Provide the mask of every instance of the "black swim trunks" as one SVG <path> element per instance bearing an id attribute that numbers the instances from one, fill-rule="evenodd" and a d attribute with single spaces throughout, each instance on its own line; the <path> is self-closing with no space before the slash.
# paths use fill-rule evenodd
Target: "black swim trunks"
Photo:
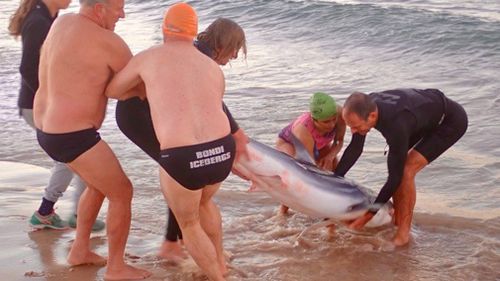
<path id="1" fill-rule="evenodd" d="M 414 148 L 426 158 L 429 163 L 433 161 L 459 140 L 466 132 L 468 125 L 468 120 L 467 115 L 463 107 L 454 101 L 442 95 L 445 107 L 442 120 L 438 126 L 427 135 L 422 138 L 415 146 Z"/>
<path id="2" fill-rule="evenodd" d="M 160 152 L 159 163 L 168 174 L 180 184 L 186 188 L 192 190 L 197 190 L 209 185 L 215 184 L 223 181 L 230 173 L 234 159 L 236 146 L 232 134 L 220 139 L 200 144 L 165 149 Z"/>
<path id="3" fill-rule="evenodd" d="M 59 162 L 67 163 L 71 162 L 98 143 L 101 139 L 99 134 L 96 129 L 92 128 L 67 133 L 57 134 L 46 133 L 38 129 L 37 130 L 37 138 L 40 145 L 51 158 Z"/>

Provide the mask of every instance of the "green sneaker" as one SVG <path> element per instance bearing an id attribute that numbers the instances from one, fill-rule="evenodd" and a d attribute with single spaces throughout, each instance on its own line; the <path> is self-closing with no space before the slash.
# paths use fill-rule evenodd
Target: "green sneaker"
<path id="1" fill-rule="evenodd" d="M 35 211 L 30 220 L 29 223 L 32 227 L 36 229 L 40 229 L 49 228 L 59 230 L 63 230 L 68 228 L 67 224 L 54 212 L 46 216 L 44 216 L 40 215 L 38 211 Z"/>
<path id="2" fill-rule="evenodd" d="M 95 232 L 103 230 L 105 228 L 105 224 L 102 220 L 96 219 L 92 227 L 92 231 Z M 72 214 L 69 218 L 68 221 L 68 225 L 72 228 L 76 228 L 77 224 L 77 218 L 76 214 Z"/>

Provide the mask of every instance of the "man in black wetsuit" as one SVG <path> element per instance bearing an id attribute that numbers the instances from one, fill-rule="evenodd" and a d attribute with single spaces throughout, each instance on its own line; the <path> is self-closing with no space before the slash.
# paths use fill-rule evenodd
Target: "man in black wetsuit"
<path id="1" fill-rule="evenodd" d="M 467 115 L 462 106 L 446 97 L 441 91 L 434 89 L 399 89 L 368 94 L 354 93 L 346 100 L 342 114 L 347 126 L 351 127 L 352 135 L 351 142 L 345 151 L 335 171 L 339 176 L 344 176 L 354 164 L 362 153 L 366 135 L 373 127 L 381 132 L 389 145 L 388 164 L 388 178 L 375 200 L 374 206 L 382 206 L 393 196 L 395 212 L 395 224 L 399 227 L 392 241 L 397 247 L 408 243 L 411 224 L 416 199 L 415 176 L 421 169 L 434 160 L 461 138 L 467 129 L 468 123 Z M 350 223 L 349 227 L 355 229 L 361 229 L 379 209 L 374 207 L 364 215 Z"/>

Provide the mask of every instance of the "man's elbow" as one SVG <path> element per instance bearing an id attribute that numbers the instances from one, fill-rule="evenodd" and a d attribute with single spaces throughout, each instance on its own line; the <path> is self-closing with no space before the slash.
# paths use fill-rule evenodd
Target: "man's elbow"
<path id="1" fill-rule="evenodd" d="M 108 98 L 120 100 L 126 99 L 123 94 L 116 90 L 111 87 L 107 87 L 105 91 L 105 96 Z"/>
<path id="2" fill-rule="evenodd" d="M 109 90 L 109 88 L 105 90 L 105 93 L 104 93 L 107 98 L 118 99 L 120 98 L 116 95 L 116 93 L 114 92 Z"/>

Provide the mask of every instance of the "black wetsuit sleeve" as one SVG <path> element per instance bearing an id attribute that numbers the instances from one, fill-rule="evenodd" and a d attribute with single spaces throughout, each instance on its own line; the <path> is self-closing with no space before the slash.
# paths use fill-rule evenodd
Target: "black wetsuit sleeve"
<path id="1" fill-rule="evenodd" d="M 406 120 L 408 115 L 401 116 L 397 123 L 396 122 L 391 130 L 390 128 L 390 135 L 386 139 L 389 146 L 389 150 L 387 162 L 388 168 L 388 177 L 386 182 L 380 191 L 374 203 L 377 204 L 385 204 L 394 194 L 401 182 L 403 176 L 404 168 L 409 148 L 410 133 L 408 123 L 411 120 Z"/>
<path id="2" fill-rule="evenodd" d="M 350 143 L 347 147 L 342 156 L 335 170 L 335 174 L 344 177 L 345 175 L 351 168 L 356 162 L 362 153 L 366 137 L 366 135 L 361 135 L 355 132 L 352 136 Z"/>
<path id="3" fill-rule="evenodd" d="M 20 67 L 20 72 L 25 84 L 35 93 L 39 86 L 38 71 L 41 47 L 50 29 L 50 22 L 45 21 L 34 18 L 35 19 L 28 19 L 23 28 L 21 37 L 23 45 L 23 49 Z"/>
<path id="4" fill-rule="evenodd" d="M 233 134 L 237 131 L 239 130 L 239 126 L 237 122 L 236 122 L 228 108 L 223 101 L 223 110 L 227 116 L 229 121 L 231 130 L 231 134 Z"/>

